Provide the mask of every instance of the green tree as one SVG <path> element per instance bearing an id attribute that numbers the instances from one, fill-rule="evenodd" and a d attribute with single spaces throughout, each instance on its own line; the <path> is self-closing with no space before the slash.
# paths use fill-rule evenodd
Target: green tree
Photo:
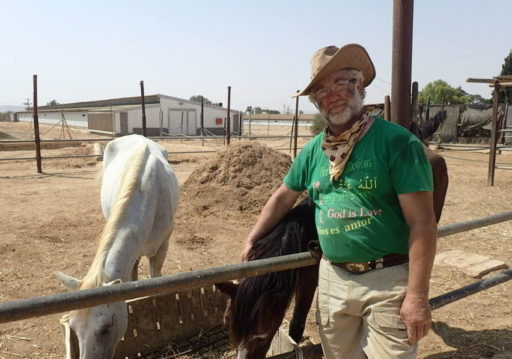
<path id="1" fill-rule="evenodd" d="M 512 49 L 504 60 L 504 64 L 502 66 L 502 70 L 500 75 L 512 75 Z M 512 88 L 504 88 L 500 94 L 500 100 L 504 102 L 512 103 Z"/>
<path id="2" fill-rule="evenodd" d="M 246 113 L 250 108 L 252 114 L 263 114 L 261 113 L 270 114 L 280 114 L 280 111 L 276 110 L 272 110 L 267 108 L 264 109 L 258 106 L 253 108 L 250 106 L 248 106 L 246 110 Z"/>
<path id="3" fill-rule="evenodd" d="M 310 127 L 310 132 L 314 135 L 316 135 L 325 129 L 327 125 L 326 121 L 321 114 L 317 113 L 319 114 L 315 114 L 313 121 Z"/>
<path id="4" fill-rule="evenodd" d="M 474 95 L 469 95 L 472 99 L 471 103 L 490 104 L 492 103 L 492 99 L 487 99 L 480 95 L 476 94 Z"/>
<path id="5" fill-rule="evenodd" d="M 204 104 L 211 105 L 212 103 L 212 101 L 211 101 L 205 97 L 204 97 L 201 95 L 194 95 L 196 96 L 192 96 L 188 99 L 191 101 L 197 102 L 201 102 L 202 97 L 203 98 Z"/>
<path id="6" fill-rule="evenodd" d="M 452 87 L 446 82 L 440 79 L 433 82 L 428 83 L 424 88 L 424 89 L 419 92 L 418 101 L 421 104 L 426 104 L 430 97 L 430 104 L 439 104 L 443 103 L 450 104 L 468 104 L 472 102 L 472 97 L 467 93 L 460 87 L 456 88 Z"/>
<path id="7" fill-rule="evenodd" d="M 51 100 L 51 101 L 46 104 L 46 106 L 53 107 L 55 107 L 59 105 L 59 103 L 54 99 Z"/>
<path id="8" fill-rule="evenodd" d="M 253 108 L 251 107 L 253 106 L 247 106 L 246 111 L 244 112 L 248 113 L 253 114 L 254 112 Z"/>

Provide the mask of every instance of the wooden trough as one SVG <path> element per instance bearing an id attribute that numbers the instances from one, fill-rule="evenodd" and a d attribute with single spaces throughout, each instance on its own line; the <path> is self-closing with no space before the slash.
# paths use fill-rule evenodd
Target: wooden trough
<path id="1" fill-rule="evenodd" d="M 176 292 L 158 296 L 138 298 L 126 302 L 128 309 L 129 323 L 124 339 L 118 344 L 114 359 L 162 358 L 158 353 L 172 347 L 176 353 L 190 353 L 208 347 L 227 346 L 227 334 L 223 325 L 223 316 L 226 304 L 226 296 L 212 286 Z M 71 354 L 70 359 L 79 359 L 79 354 L 77 340 L 66 322 L 63 326 L 65 336 L 71 338 L 71 348 L 67 348 Z"/>
<path id="2" fill-rule="evenodd" d="M 227 297 L 213 286 L 171 293 L 169 294 L 142 298 L 126 301 L 129 322 L 127 330 L 123 339 L 117 346 L 114 359 L 147 359 L 176 358 L 186 354 L 203 353 L 214 351 L 222 352 L 228 348 L 228 334 L 223 323 L 223 316 L 225 309 Z M 280 328 L 276 334 L 266 356 L 273 358 L 295 358 L 321 359 L 321 349 L 319 345 L 300 348 L 288 335 L 285 329 Z M 79 359 L 79 352 L 78 341 L 69 327 L 69 322 L 62 323 L 66 343 L 71 343 L 71 347 L 65 350 L 71 355 L 65 359 Z"/>

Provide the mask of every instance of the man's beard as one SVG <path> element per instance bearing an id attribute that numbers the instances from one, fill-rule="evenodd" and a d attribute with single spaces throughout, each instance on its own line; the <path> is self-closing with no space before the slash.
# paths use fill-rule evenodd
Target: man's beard
<path id="1" fill-rule="evenodd" d="M 352 99 L 344 105 L 344 108 L 339 112 L 335 114 L 329 114 L 325 117 L 330 126 L 338 127 L 343 126 L 350 122 L 354 117 L 361 113 L 363 106 L 363 99 L 359 91 L 356 90 L 354 95 Z"/>

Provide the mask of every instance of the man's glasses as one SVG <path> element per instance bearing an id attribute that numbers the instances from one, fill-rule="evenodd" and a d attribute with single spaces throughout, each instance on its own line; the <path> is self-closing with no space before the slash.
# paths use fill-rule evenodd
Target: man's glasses
<path id="1" fill-rule="evenodd" d="M 332 86 L 325 88 L 323 88 L 319 90 L 314 93 L 314 96 L 317 101 L 319 101 L 326 97 L 331 91 L 334 93 L 340 92 L 340 91 L 344 90 L 350 86 L 355 86 L 358 80 L 357 78 L 354 78 L 350 79 L 338 79 Z"/>

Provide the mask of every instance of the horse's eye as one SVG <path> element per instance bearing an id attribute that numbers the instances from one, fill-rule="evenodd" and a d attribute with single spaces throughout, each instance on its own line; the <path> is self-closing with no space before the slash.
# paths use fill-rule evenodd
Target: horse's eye
<path id="1" fill-rule="evenodd" d="M 98 337 L 99 336 L 102 336 L 107 335 L 110 331 L 112 327 L 112 325 L 111 323 L 107 323 L 101 327 L 100 328 L 97 332 Z"/>
<path id="2" fill-rule="evenodd" d="M 97 332 L 96 332 L 98 336 L 103 336 L 109 334 L 114 325 L 114 315 L 113 315 L 110 322 L 106 323 L 105 323 L 99 328 Z"/>

